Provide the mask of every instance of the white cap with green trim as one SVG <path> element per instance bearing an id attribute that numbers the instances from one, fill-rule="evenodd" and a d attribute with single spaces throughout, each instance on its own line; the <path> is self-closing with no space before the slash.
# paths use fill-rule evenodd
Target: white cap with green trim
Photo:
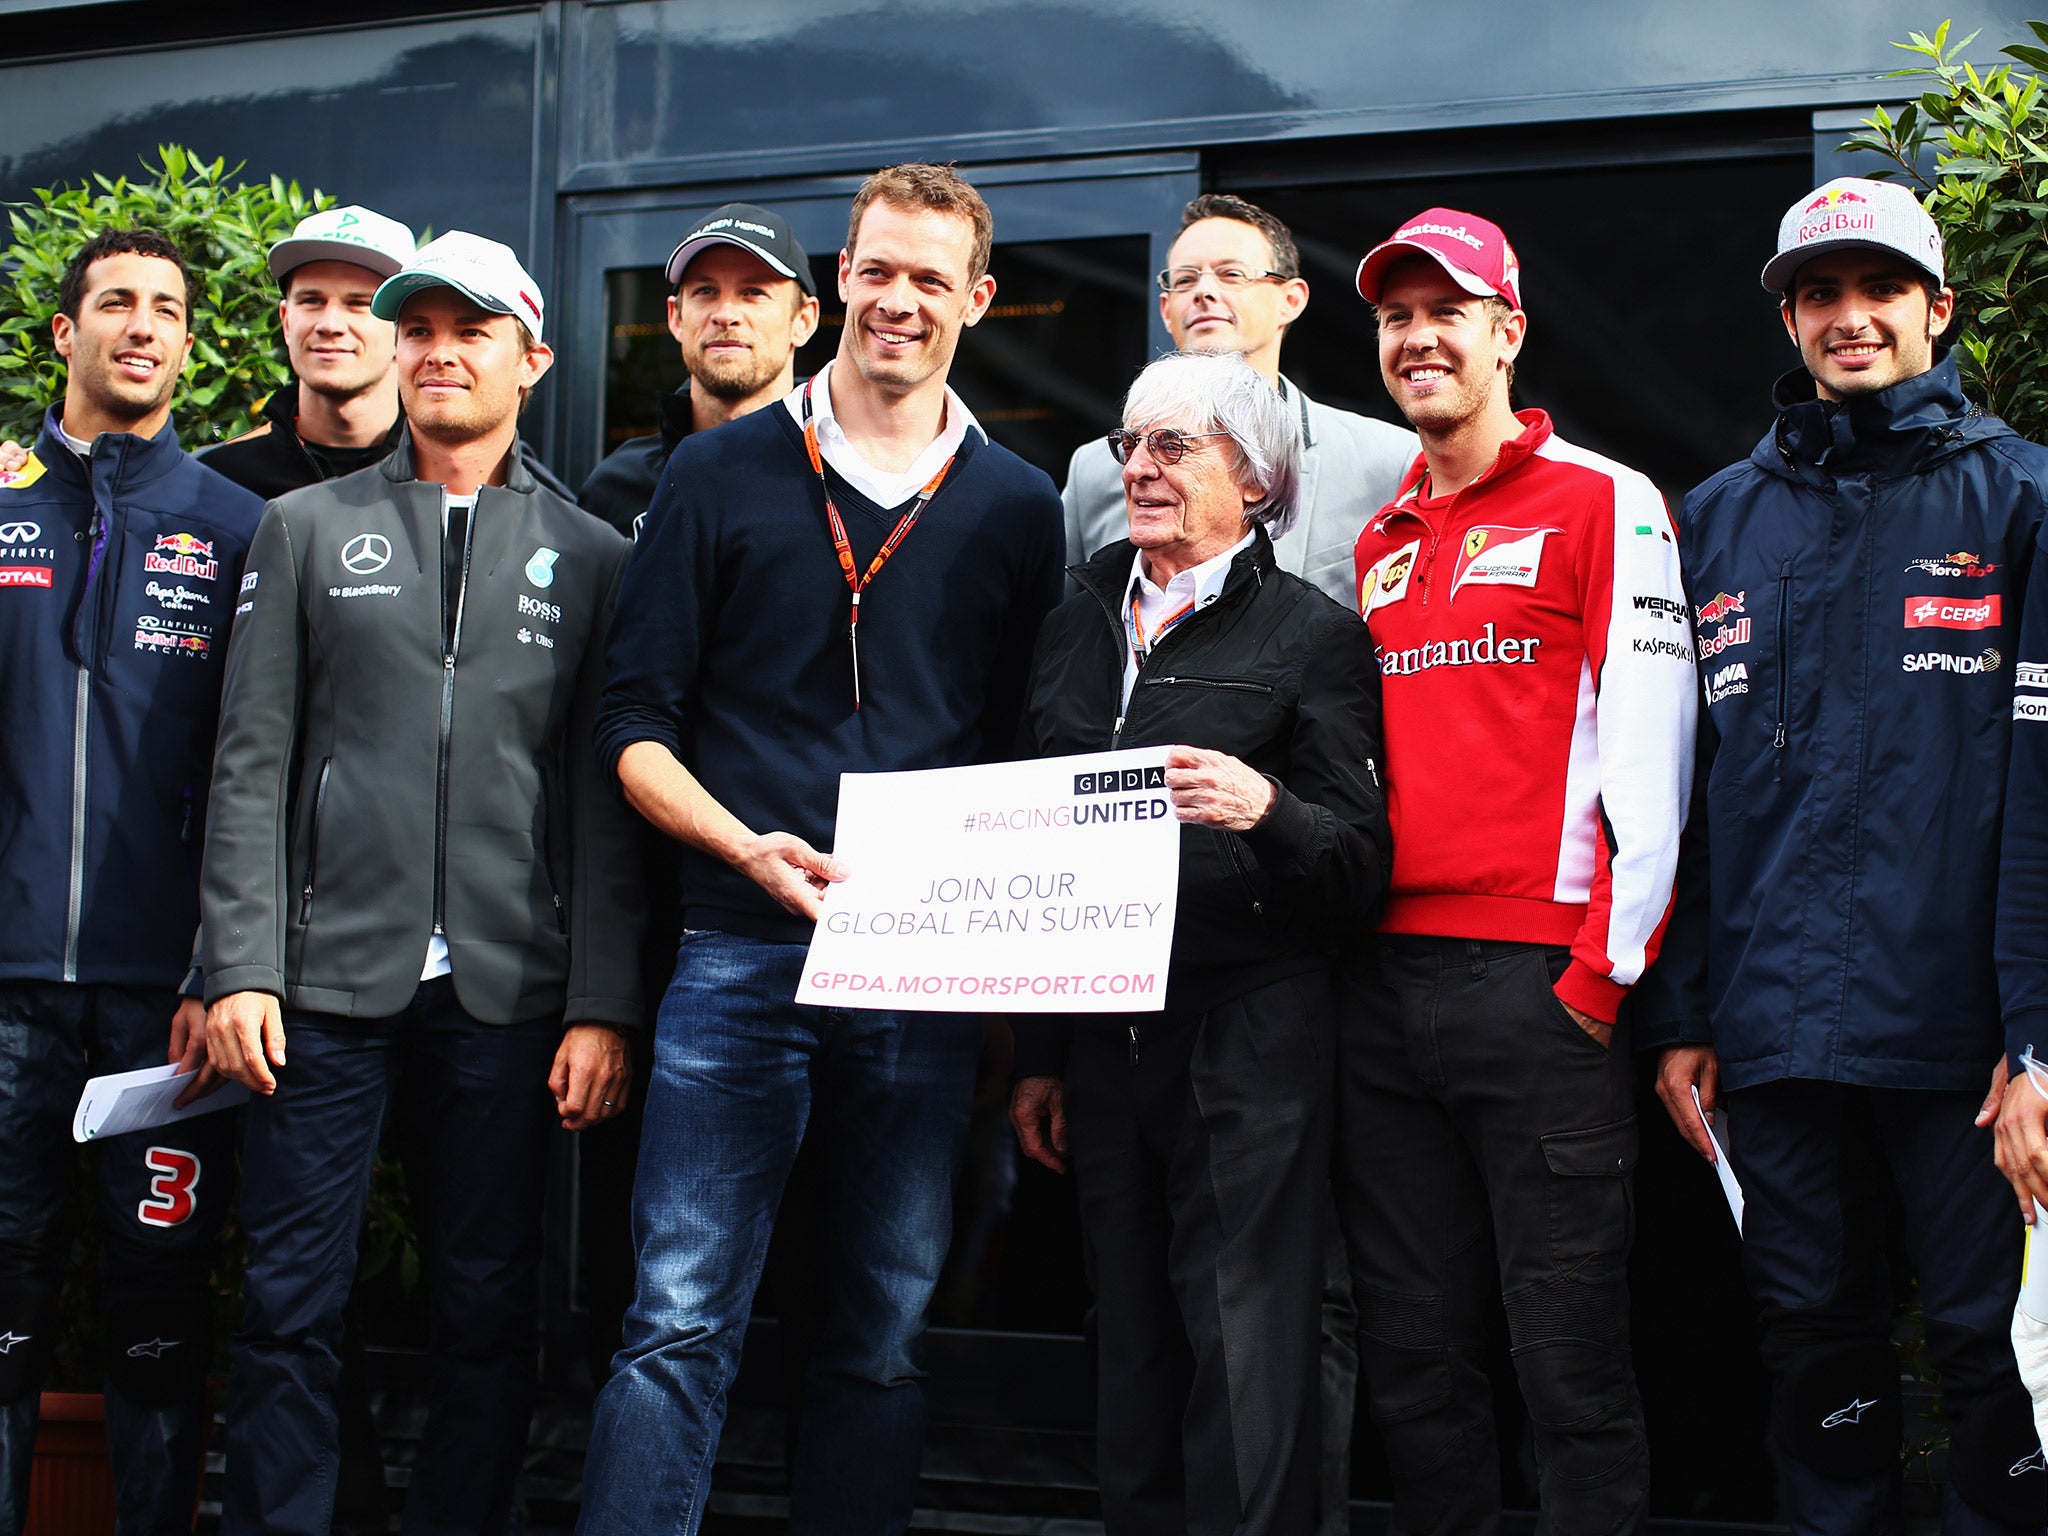
<path id="1" fill-rule="evenodd" d="M 267 266 L 281 284 L 294 268 L 314 261 L 337 260 L 361 266 L 385 280 L 399 271 L 413 255 L 415 239 L 409 226 L 360 206 L 352 205 L 319 212 L 299 221 L 291 236 L 271 246 Z"/>
<path id="2" fill-rule="evenodd" d="M 380 286 L 372 300 L 372 312 L 380 319 L 395 320 L 406 299 L 416 292 L 434 286 L 450 286 L 490 312 L 510 314 L 524 322 L 536 343 L 542 340 L 544 311 L 539 289 L 509 246 L 462 231 L 450 231 L 417 250 L 399 271 Z"/>

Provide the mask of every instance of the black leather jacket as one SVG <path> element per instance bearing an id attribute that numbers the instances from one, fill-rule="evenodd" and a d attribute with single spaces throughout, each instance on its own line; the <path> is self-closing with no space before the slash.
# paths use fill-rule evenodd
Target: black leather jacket
<path id="1" fill-rule="evenodd" d="M 1125 709 L 1120 709 L 1127 640 L 1123 614 L 1135 549 L 1126 541 L 1069 570 L 1082 589 L 1051 614 L 1040 635 L 1024 715 L 1024 751 L 1043 757 L 1166 743 L 1231 753 L 1277 783 L 1277 799 L 1265 821 L 1242 835 L 1189 825 L 1182 832 L 1179 895 L 1168 988 L 1168 1013 L 1199 1012 L 1281 978 L 1326 967 L 1334 952 L 1362 942 L 1383 904 L 1392 845 L 1378 769 L 1381 752 L 1380 681 L 1369 634 L 1361 620 L 1309 584 L 1277 568 L 1270 540 L 1261 529 L 1234 561 L 1221 597 L 1177 626 L 1151 651 Z M 1019 1031 L 1019 1073 L 1059 1073 L 1044 1051 L 1064 1052 L 1036 1028 Z"/>

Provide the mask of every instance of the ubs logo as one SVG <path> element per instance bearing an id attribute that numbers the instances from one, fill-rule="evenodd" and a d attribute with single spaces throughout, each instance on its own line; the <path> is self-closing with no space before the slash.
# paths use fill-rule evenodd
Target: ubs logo
<path id="1" fill-rule="evenodd" d="M 384 570 L 391 558 L 392 550 L 389 540 L 380 534 L 362 533 L 349 540 L 343 547 L 341 556 L 342 564 L 351 574 L 368 575 Z"/>

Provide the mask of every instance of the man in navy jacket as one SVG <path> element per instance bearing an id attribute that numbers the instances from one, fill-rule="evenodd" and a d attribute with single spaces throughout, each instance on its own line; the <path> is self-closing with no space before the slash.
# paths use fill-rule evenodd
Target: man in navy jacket
<path id="1" fill-rule="evenodd" d="M 1778 382 L 1778 422 L 1749 458 L 1700 485 L 1686 500 L 1680 533 L 1703 693 L 1697 774 L 1671 933 L 1638 1016 L 1639 1041 L 1662 1048 L 1658 1090 L 1679 1129 L 1704 1157 L 1716 1155 L 1693 1099 L 1726 1110 L 1726 1151 L 1746 1195 L 1742 1262 L 1761 1312 L 1773 1393 L 1769 1430 L 1795 1532 L 1899 1531 L 1900 1368 L 1888 1335 L 1901 1279 L 1885 1269 L 1887 1209 L 1896 1200 L 1950 1432 L 1945 1533 L 2039 1532 L 2048 1520 L 2048 1482 L 2007 1333 L 2021 1246 L 1987 1124 L 2006 1075 L 1991 939 L 2021 601 L 2048 492 L 2048 454 L 1963 397 L 1954 362 L 1935 343 L 1954 312 L 1937 229 L 1905 188 L 1842 177 L 1793 205 L 1763 275 L 1806 366 Z"/>
<path id="2" fill-rule="evenodd" d="M 62 280 L 53 340 L 68 369 L 66 389 L 25 462 L 0 479 L 0 816 L 0 1154 L 0 1534 L 16 1536 L 24 1525 L 39 1382 L 55 1341 L 72 1169 L 71 1118 L 86 1076 L 162 1064 L 182 1056 L 199 1010 L 176 995 L 193 951 L 200 853 L 223 659 L 244 555 L 263 504 L 181 452 L 168 417 L 190 345 L 188 271 L 175 245 L 151 231 L 102 233 L 79 250 Z M 98 1151 L 102 1340 L 120 1536 L 189 1531 L 204 1430 L 202 1394 L 210 1353 L 209 1267 L 233 1178 L 233 1117 L 218 1114 L 112 1139 Z"/>

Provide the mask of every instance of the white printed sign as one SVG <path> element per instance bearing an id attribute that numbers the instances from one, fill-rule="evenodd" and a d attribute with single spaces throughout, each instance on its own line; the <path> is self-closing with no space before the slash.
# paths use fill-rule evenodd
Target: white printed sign
<path id="1" fill-rule="evenodd" d="M 982 1012 L 1144 1012 L 1163 1008 L 1176 905 L 1180 830 L 1164 786 L 1165 747 L 903 774 L 843 774 L 834 852 L 851 873 L 827 889 L 796 1002 L 905 1010 Z"/>

